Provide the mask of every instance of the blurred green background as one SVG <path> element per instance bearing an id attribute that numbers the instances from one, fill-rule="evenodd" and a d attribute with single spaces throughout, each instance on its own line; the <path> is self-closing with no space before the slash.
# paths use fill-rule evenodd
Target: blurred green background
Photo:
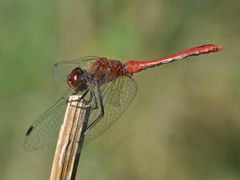
<path id="1" fill-rule="evenodd" d="M 62 95 L 66 87 L 55 82 L 51 74 L 51 66 L 57 61 L 91 55 L 114 57 L 124 60 L 129 59 L 151 59 L 171 54 L 190 47 L 210 43 L 221 44 L 226 48 L 220 53 L 190 58 L 188 60 L 158 67 L 137 74 L 135 78 L 138 83 L 138 94 L 130 107 L 112 128 L 84 149 L 82 153 L 77 179 L 88 180 L 96 179 L 101 180 L 143 179 L 154 180 L 160 179 L 169 180 L 211 180 L 240 180 L 240 82 L 239 60 L 240 54 L 239 48 L 240 38 L 240 1 L 232 0 L 227 1 L 221 0 L 184 0 L 180 1 L 154 0 L 103 0 L 68 1 L 44 0 L 40 1 L 34 0 L 18 1 L 0 0 L 0 7 L 0 123 L 0 180 L 7 180 L 38 180 L 49 179 L 54 151 L 54 145 L 35 152 L 25 152 L 22 147 L 25 133 L 30 124 L 58 98 Z"/>

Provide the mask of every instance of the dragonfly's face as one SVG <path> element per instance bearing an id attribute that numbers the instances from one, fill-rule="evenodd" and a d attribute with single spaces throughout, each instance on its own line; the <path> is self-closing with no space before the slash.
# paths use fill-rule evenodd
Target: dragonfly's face
<path id="1" fill-rule="evenodd" d="M 87 89 L 86 76 L 85 78 L 84 71 L 80 68 L 79 67 L 74 69 L 73 69 L 71 73 L 68 75 L 67 82 L 68 84 L 73 90 L 78 91 L 83 91 Z"/>

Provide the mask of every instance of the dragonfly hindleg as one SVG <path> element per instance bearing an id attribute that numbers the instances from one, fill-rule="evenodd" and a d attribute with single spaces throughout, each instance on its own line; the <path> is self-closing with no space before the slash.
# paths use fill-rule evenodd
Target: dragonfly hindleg
<path id="1" fill-rule="evenodd" d="M 86 135 L 103 117 L 104 115 L 104 109 L 102 95 L 101 91 L 99 86 L 97 86 L 98 95 L 99 99 L 100 107 L 100 113 L 96 119 L 88 126 L 85 132 Z M 96 104 L 97 103 L 97 99 L 95 99 Z M 94 96 L 95 96 L 95 95 L 93 92 Z"/>

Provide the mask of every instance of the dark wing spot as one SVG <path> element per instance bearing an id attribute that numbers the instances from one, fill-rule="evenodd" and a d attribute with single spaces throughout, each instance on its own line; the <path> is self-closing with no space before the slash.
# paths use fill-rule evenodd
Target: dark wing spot
<path id="1" fill-rule="evenodd" d="M 26 135 L 27 136 L 31 133 L 34 127 L 32 126 L 27 130 Z"/>

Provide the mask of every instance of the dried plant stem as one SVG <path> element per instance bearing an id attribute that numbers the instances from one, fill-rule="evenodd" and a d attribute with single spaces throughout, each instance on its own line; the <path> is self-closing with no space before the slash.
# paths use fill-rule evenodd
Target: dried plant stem
<path id="1" fill-rule="evenodd" d="M 84 133 L 87 127 L 87 125 L 90 109 L 88 105 L 84 99 L 78 101 L 81 97 L 77 95 L 69 96 L 69 102 L 66 111 L 64 121 L 61 127 L 58 140 L 54 158 L 52 168 L 50 180 L 74 180 L 76 175 L 78 163 L 80 157 L 82 146 L 84 139 Z"/>

